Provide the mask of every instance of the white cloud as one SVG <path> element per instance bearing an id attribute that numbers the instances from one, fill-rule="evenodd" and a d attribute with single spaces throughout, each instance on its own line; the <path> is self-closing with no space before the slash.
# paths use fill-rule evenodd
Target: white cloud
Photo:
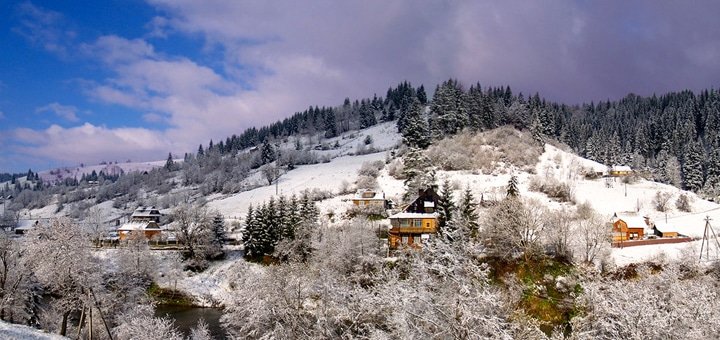
<path id="1" fill-rule="evenodd" d="M 67 29 L 64 17 L 61 13 L 45 9 L 28 2 L 20 3 L 16 8 L 20 18 L 20 25 L 12 28 L 14 32 L 22 36 L 32 43 L 43 48 L 49 52 L 54 53 L 62 57 L 67 57 L 69 51 L 69 47 L 75 39 L 76 34 L 73 30 Z"/>
<path id="2" fill-rule="evenodd" d="M 54 114 L 59 117 L 71 122 L 75 122 L 79 121 L 77 114 L 78 112 L 78 108 L 74 106 L 63 105 L 56 102 L 54 102 L 47 105 L 40 107 L 36 109 L 36 113 L 41 113 L 50 112 Z"/>
<path id="3" fill-rule="evenodd" d="M 70 128 L 63 128 L 55 124 L 44 130 L 35 130 L 23 128 L 14 130 L 12 138 L 23 145 L 17 147 L 19 152 L 31 157 L 81 162 L 98 162 L 103 160 L 150 159 L 167 152 L 167 147 L 170 143 L 160 134 L 155 131 L 143 128 L 123 128 L 109 129 L 105 127 L 85 123 L 79 126 Z"/>

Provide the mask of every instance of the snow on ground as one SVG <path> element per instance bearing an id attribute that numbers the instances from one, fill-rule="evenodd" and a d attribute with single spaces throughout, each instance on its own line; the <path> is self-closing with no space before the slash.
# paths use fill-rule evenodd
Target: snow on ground
<path id="1" fill-rule="evenodd" d="M 668 244 L 637 246 L 612 249 L 611 256 L 617 266 L 624 266 L 629 264 L 650 261 L 661 261 L 665 259 L 676 259 L 684 257 L 689 257 L 697 261 L 699 255 L 699 251 L 702 241 L 692 241 L 694 242 Z"/>
<path id="2" fill-rule="evenodd" d="M 588 202 L 599 212 L 610 217 L 615 213 L 636 214 L 640 216 L 649 216 L 653 221 L 665 222 L 667 216 L 667 224 L 674 230 L 682 234 L 693 237 L 702 237 L 705 225 L 704 218 L 708 216 L 720 224 L 720 205 L 702 199 L 693 193 L 684 191 L 672 186 L 645 180 L 641 180 L 633 184 L 625 184 L 619 179 L 609 179 L 602 178 L 591 180 L 585 180 L 579 172 L 577 165 L 599 164 L 547 145 L 546 151 L 541 157 L 541 161 L 537 167 L 538 176 L 544 176 L 548 173 L 552 176 L 562 180 L 568 180 L 575 185 L 575 193 L 578 203 Z M 652 202 L 657 192 L 668 192 L 673 194 L 669 204 L 670 209 L 667 213 L 659 212 L 655 209 Z M 675 203 L 678 196 L 683 193 L 691 196 L 693 211 L 688 213 L 676 210 Z"/>
<path id="3" fill-rule="evenodd" d="M 0 338 L 10 340 L 53 340 L 70 339 L 59 335 L 47 333 L 37 329 L 22 325 L 8 323 L 0 320 Z"/>
<path id="4" fill-rule="evenodd" d="M 632 184 L 625 184 L 619 179 L 610 179 L 602 178 L 591 180 L 584 179 L 581 172 L 582 168 L 602 170 L 604 165 L 585 159 L 546 144 L 546 151 L 541 157 L 536 169 L 538 176 L 553 176 L 564 181 L 569 181 L 575 186 L 575 194 L 578 203 L 587 202 L 596 210 L 609 218 L 614 214 L 636 214 L 640 216 L 649 216 L 652 220 L 668 224 L 669 229 L 694 238 L 702 238 L 706 223 L 705 219 L 708 215 L 716 225 L 715 229 L 720 231 L 720 205 L 702 199 L 693 193 L 684 191 L 672 186 L 645 180 L 641 180 Z M 618 264 L 627 264 L 633 262 L 640 262 L 664 254 L 669 258 L 677 258 L 681 250 L 692 246 L 686 243 L 630 247 L 622 249 L 613 248 L 613 256 Z M 652 202 L 657 192 L 668 192 L 673 194 L 669 204 L 670 210 L 666 213 L 657 211 Z M 676 209 L 675 202 L 679 195 L 683 193 L 689 195 L 692 201 L 692 212 L 683 212 Z"/>
<path id="5" fill-rule="evenodd" d="M 284 195 L 300 194 L 303 190 L 316 188 L 336 193 L 344 181 L 352 183 L 357 176 L 357 172 L 363 163 L 379 160 L 385 160 L 386 152 L 377 153 L 359 156 L 345 156 L 336 158 L 327 163 L 300 166 L 280 177 L 277 187 L 279 194 Z M 276 185 L 258 188 L 209 202 L 208 207 L 217 210 L 226 217 L 236 219 L 246 214 L 249 206 L 261 204 L 276 194 Z"/>
<path id="6" fill-rule="evenodd" d="M 227 255 L 226 259 L 220 261 L 212 262 L 208 269 L 200 273 L 193 273 L 188 271 L 182 272 L 177 281 L 177 286 L 174 278 L 170 275 L 166 275 L 157 279 L 157 283 L 162 287 L 169 288 L 175 288 L 191 296 L 197 305 L 207 307 L 214 307 L 224 305 L 231 301 L 234 290 L 231 286 L 231 275 L 237 275 L 236 263 L 242 260 L 242 251 L 226 247 Z M 160 261 L 161 267 L 160 272 L 168 273 L 172 270 L 166 266 L 169 261 Z M 174 256 L 172 251 L 156 251 L 161 258 L 167 258 L 170 256 Z M 261 265 L 251 264 L 246 267 L 250 270 L 261 270 Z"/>
<path id="7" fill-rule="evenodd" d="M 140 171 L 149 171 L 155 168 L 165 166 L 166 160 L 161 161 L 137 162 L 113 163 L 87 166 L 77 167 L 65 167 L 42 171 L 38 173 L 43 180 L 47 182 L 61 181 L 67 178 L 77 178 L 79 181 L 84 174 L 90 174 L 94 171 L 99 174 L 102 171 L 108 174 L 117 174 L 121 169 L 124 173 Z M 184 160 L 179 159 L 175 162 L 180 162 Z"/>

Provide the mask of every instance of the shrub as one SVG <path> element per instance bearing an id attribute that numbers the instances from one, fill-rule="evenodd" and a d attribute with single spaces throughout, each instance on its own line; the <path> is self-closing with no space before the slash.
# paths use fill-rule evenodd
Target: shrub
<path id="1" fill-rule="evenodd" d="M 548 197 L 556 199 L 561 202 L 568 202 L 575 203 L 574 190 L 573 186 L 566 182 L 562 182 L 554 178 L 542 178 L 538 176 L 533 176 L 530 181 L 529 186 L 530 190 L 545 193 Z"/>
<path id="2" fill-rule="evenodd" d="M 661 212 L 665 212 L 669 210 L 669 202 L 672 196 L 672 194 L 668 192 L 662 192 L 658 191 L 653 199 L 652 203 L 656 210 Z"/>
<path id="3" fill-rule="evenodd" d="M 685 212 L 691 212 L 692 210 L 692 198 L 688 195 L 684 193 L 680 194 L 675 203 L 678 210 Z"/>
<path id="4" fill-rule="evenodd" d="M 373 162 L 364 162 L 361 166 L 361 167 L 358 171 L 358 175 L 362 176 L 366 176 L 376 178 L 380 175 L 379 174 L 380 170 L 384 167 L 384 163 L 381 161 L 375 161 Z"/>
<path id="5" fill-rule="evenodd" d="M 533 171 L 539 157 L 544 150 L 536 144 L 528 134 L 522 133 L 510 127 L 502 127 L 481 133 L 465 132 L 439 141 L 427 150 L 427 155 L 434 163 L 444 170 L 466 170 L 479 169 L 486 173 L 491 173 L 497 168 L 511 164 L 526 171 Z"/>

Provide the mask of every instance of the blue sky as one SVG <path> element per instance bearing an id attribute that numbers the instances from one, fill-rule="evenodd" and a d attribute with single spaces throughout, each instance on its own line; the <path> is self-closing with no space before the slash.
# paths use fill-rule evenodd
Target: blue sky
<path id="1" fill-rule="evenodd" d="M 591 2 L 585 1 L 381 1 L 325 1 L 147 0 L 113 0 L 84 2 L 46 1 L 6 1 L 0 3 L 0 126 L 0 172 L 132 159 L 138 161 L 164 159 L 168 151 L 179 155 L 195 150 L 198 144 L 237 133 L 250 126 L 269 123 L 312 105 L 338 105 L 344 99 L 382 95 L 389 86 L 405 80 L 430 87 L 452 76 L 467 84 L 479 81 L 485 85 L 509 85 L 523 93 L 538 92 L 551 99 L 569 103 L 618 98 L 631 92 L 643 95 L 685 89 L 716 88 L 720 73 L 720 22 L 715 18 L 720 6 L 713 1 L 691 3 L 644 1 Z"/>

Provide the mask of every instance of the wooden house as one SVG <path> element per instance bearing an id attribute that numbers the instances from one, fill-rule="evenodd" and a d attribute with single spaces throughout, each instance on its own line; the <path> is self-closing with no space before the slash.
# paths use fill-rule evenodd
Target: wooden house
<path id="1" fill-rule="evenodd" d="M 372 207 L 387 208 L 387 201 L 384 192 L 380 191 L 365 189 L 359 189 L 356 193 L 352 200 L 354 205 L 360 207 Z"/>
<path id="2" fill-rule="evenodd" d="M 614 177 L 622 177 L 631 175 L 634 171 L 628 166 L 623 166 L 615 165 L 611 167 L 610 166 L 608 173 L 609 176 Z"/>
<path id="3" fill-rule="evenodd" d="M 662 222 L 658 222 L 654 223 L 654 229 L 656 230 L 656 234 L 661 237 L 664 238 L 676 238 L 680 236 L 680 235 L 677 231 L 673 230 L 674 228 L 670 225 L 666 223 Z"/>
<path id="4" fill-rule="evenodd" d="M 162 230 L 156 222 L 149 221 L 147 222 L 129 222 L 124 224 L 119 228 L 117 229 L 119 240 L 122 241 L 127 240 L 131 234 L 131 233 L 135 232 L 142 233 L 145 238 L 149 240 L 159 236 L 161 234 Z"/>
<path id="5" fill-rule="evenodd" d="M 151 239 L 161 234 L 162 230 L 159 225 L 160 220 L 163 215 L 156 207 L 138 207 L 132 214 L 129 221 L 121 226 L 117 230 L 118 236 L 120 241 L 126 240 L 131 232 L 142 232 L 146 239 Z"/>
<path id="6" fill-rule="evenodd" d="M 149 207 L 138 207 L 132 214 L 130 218 L 131 222 L 140 222 L 151 221 L 156 223 L 160 223 L 160 220 L 163 215 L 156 207 L 153 206 Z"/>
<path id="7" fill-rule="evenodd" d="M 611 221 L 613 242 L 618 242 L 630 240 L 638 240 L 643 239 L 648 232 L 646 231 L 651 229 L 645 218 L 638 216 L 619 216 L 615 213 L 613 220 Z"/>
<path id="8" fill-rule="evenodd" d="M 423 242 L 430 239 L 433 234 L 437 233 L 438 214 L 436 208 L 440 198 L 435 192 L 433 188 L 419 191 L 418 197 L 401 212 L 393 215 L 389 217 L 391 224 L 388 240 L 390 249 L 397 249 L 407 247 L 420 248 Z"/>

